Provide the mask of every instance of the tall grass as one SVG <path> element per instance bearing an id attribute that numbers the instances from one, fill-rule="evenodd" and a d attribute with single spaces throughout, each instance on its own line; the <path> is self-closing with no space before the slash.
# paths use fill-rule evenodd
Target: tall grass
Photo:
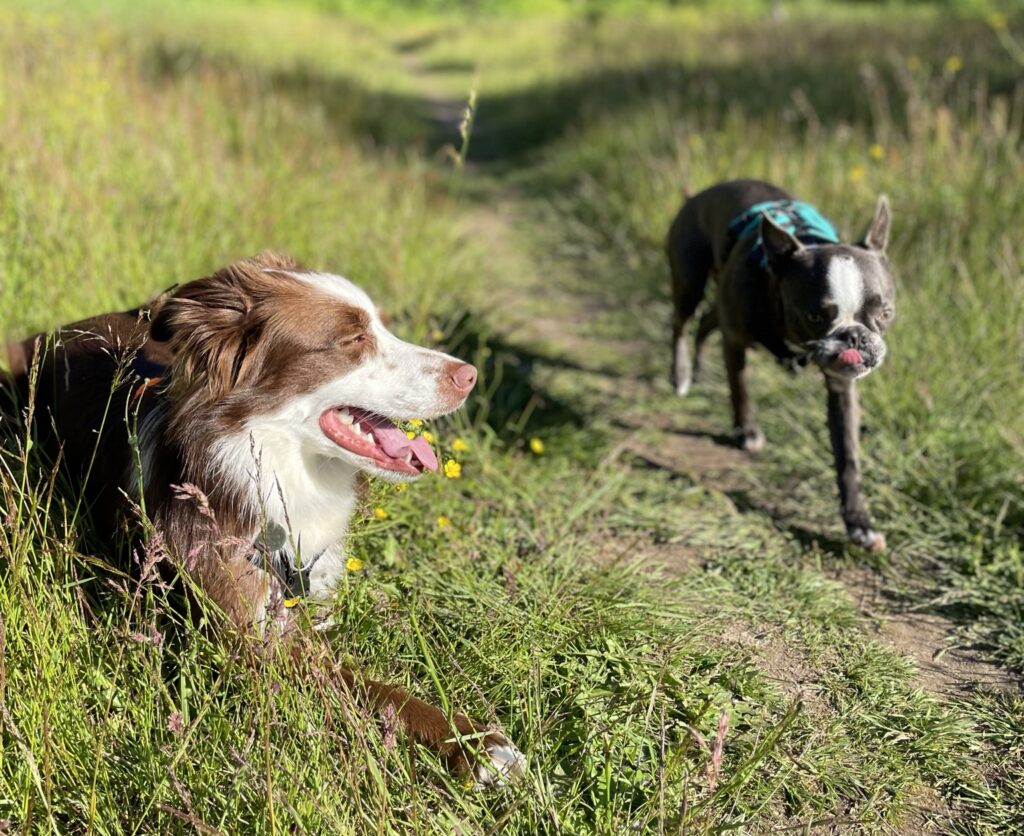
<path id="1" fill-rule="evenodd" d="M 170 16 L 162 5 L 58 13 L 0 10 L 0 332 L 11 337 L 139 300 L 267 246 L 355 279 L 386 307 L 404 336 L 446 345 L 484 370 L 478 394 L 464 414 L 433 427 L 443 458 L 461 462 L 460 478 L 425 480 L 403 491 L 375 485 L 350 541 L 353 558 L 323 650 L 426 698 L 502 727 L 529 756 L 528 780 L 502 793 L 474 794 L 343 695 L 272 662 L 255 669 L 179 619 L 158 582 L 85 548 L 65 498 L 16 436 L 0 456 L 0 817 L 22 832 L 627 832 L 814 827 L 869 831 L 960 816 L 978 831 L 1007 832 L 1021 823 L 1019 699 L 991 694 L 974 707 L 922 692 L 908 659 L 875 643 L 844 586 L 823 576 L 828 536 L 803 547 L 787 523 L 794 516 L 827 532 L 834 518 L 822 433 L 808 428 L 807 412 L 820 407 L 818 388 L 756 368 L 769 436 L 776 444 L 766 472 L 790 499 L 779 517 L 738 511 L 743 497 L 703 487 L 684 475 L 638 467 L 623 450 L 614 420 L 686 415 L 649 381 L 661 377 L 665 280 L 660 238 L 682 189 L 743 171 L 782 180 L 852 230 L 865 221 L 876 190 L 889 190 L 898 214 L 893 253 L 902 288 L 891 363 L 866 386 L 872 433 L 867 443 L 873 499 L 902 566 L 926 556 L 982 617 L 973 621 L 1015 661 L 1011 616 L 1018 592 L 1020 409 L 1020 208 L 1003 182 L 1020 171 L 1020 115 L 1004 60 L 974 23 L 959 30 L 913 11 L 907 50 L 941 49 L 915 70 L 908 57 L 847 83 L 871 33 L 895 37 L 890 23 L 845 13 L 827 19 L 854 30 L 797 22 L 770 31 L 686 11 L 654 17 L 504 21 L 502 42 L 487 24 L 385 30 L 291 7 L 219 5 Z M 516 343 L 507 332 L 516 316 L 548 314 L 567 290 L 589 304 L 568 309 L 608 362 L 612 383 L 598 387 L 565 351 Z M 417 92 L 431 66 L 462 97 L 480 66 L 480 104 L 460 178 L 431 149 L 459 138 L 425 122 Z M 520 258 L 465 233 L 468 220 L 502 200 L 518 203 L 506 226 Z M 807 72 L 817 38 L 833 52 L 800 93 L 780 99 L 770 63 L 792 80 Z M 700 549 L 700 566 L 682 576 L 656 567 L 683 546 Z M 709 425 L 717 413 L 709 397 L 690 408 Z M 624 335 L 643 342 L 639 354 L 619 351 Z M 488 155 L 501 163 L 482 174 L 476 161 Z"/>

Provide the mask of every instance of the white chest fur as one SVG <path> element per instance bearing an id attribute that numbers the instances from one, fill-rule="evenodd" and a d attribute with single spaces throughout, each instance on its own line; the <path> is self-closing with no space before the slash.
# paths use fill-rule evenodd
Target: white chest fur
<path id="1" fill-rule="evenodd" d="M 283 527 L 288 536 L 289 549 L 303 564 L 319 555 L 310 574 L 309 596 L 319 600 L 330 596 L 345 570 L 345 558 L 342 542 L 355 506 L 357 470 L 347 462 L 303 453 L 299 439 L 292 434 L 275 431 L 274 419 L 257 418 L 249 422 L 245 431 L 227 437 L 218 444 L 213 463 L 219 477 L 228 479 L 246 491 L 263 520 Z"/>

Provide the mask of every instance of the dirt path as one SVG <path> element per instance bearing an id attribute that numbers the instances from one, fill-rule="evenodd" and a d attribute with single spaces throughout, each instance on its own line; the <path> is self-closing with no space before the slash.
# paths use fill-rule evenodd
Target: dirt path
<path id="1" fill-rule="evenodd" d="M 574 269 L 564 256 L 549 252 L 536 242 L 553 237 L 550 229 L 537 237 L 538 216 L 535 208 L 505 181 L 490 178 L 487 197 L 467 212 L 465 234 L 483 245 L 514 280 L 495 289 L 494 306 L 502 311 L 502 336 L 511 343 L 545 351 L 569 368 L 564 373 L 586 377 L 591 391 L 607 391 L 604 408 L 623 401 L 623 391 L 643 384 L 617 373 L 610 374 L 598 359 L 604 347 L 585 324 L 608 303 L 597 296 L 587 297 L 558 278 Z M 982 654 L 959 643 L 955 623 L 932 613 L 903 607 L 885 592 L 891 579 L 879 571 L 837 563 L 824 572 L 845 586 L 867 624 L 865 635 L 915 662 L 920 687 L 945 700 L 964 698 L 978 687 L 1008 689 L 1020 687 L 1018 681 L 1005 670 L 986 661 Z M 636 467 L 654 467 L 690 479 L 708 491 L 730 498 L 740 492 L 753 497 L 760 481 L 757 462 L 696 421 L 697 429 L 639 411 L 618 420 L 615 439 L 624 455 L 634 460 Z M 804 658 L 791 652 L 777 636 L 758 635 L 741 626 L 723 639 L 742 647 L 760 659 L 766 675 L 790 695 L 806 695 L 804 685 L 813 677 Z M 466 102 L 441 93 L 415 50 L 403 50 L 399 58 L 424 102 L 424 114 L 435 132 L 457 142 Z M 640 553 L 680 574 L 700 570 L 705 562 L 700 550 L 686 545 L 657 543 L 649 538 L 624 539 L 607 535 L 595 543 L 598 559 Z M 653 349 L 648 340 L 640 338 L 615 343 L 620 358 L 639 357 Z M 775 518 L 781 510 L 757 498 L 740 512 Z M 686 409 L 680 408 L 681 422 L 686 424 Z"/>

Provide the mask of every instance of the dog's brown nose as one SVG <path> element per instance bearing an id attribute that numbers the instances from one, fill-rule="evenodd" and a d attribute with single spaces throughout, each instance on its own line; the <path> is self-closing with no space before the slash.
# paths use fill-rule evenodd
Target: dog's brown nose
<path id="1" fill-rule="evenodd" d="M 457 390 L 462 394 L 468 394 L 472 389 L 477 381 L 478 373 L 477 369 L 471 364 L 462 363 L 456 366 L 450 373 L 451 380 Z"/>

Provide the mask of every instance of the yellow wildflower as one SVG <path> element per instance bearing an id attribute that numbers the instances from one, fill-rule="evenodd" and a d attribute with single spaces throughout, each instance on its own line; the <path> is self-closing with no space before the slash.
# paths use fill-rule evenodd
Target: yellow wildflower
<path id="1" fill-rule="evenodd" d="M 956 55 L 950 55 L 945 62 L 945 68 L 948 73 L 953 74 L 959 71 L 963 65 L 962 59 Z"/>
<path id="2" fill-rule="evenodd" d="M 387 511 L 381 507 L 375 507 L 372 513 L 375 518 L 379 520 L 383 520 L 387 519 L 389 515 Z"/>
<path id="3" fill-rule="evenodd" d="M 415 427 L 419 427 L 423 425 L 424 421 L 421 419 L 412 419 L 408 422 Z"/>
<path id="4" fill-rule="evenodd" d="M 405 491 L 408 487 L 408 483 L 404 482 L 400 482 L 395 485 L 395 491 L 400 493 Z"/>
<path id="5" fill-rule="evenodd" d="M 545 451 L 545 447 L 544 442 L 539 438 L 535 437 L 530 439 L 529 444 L 530 449 L 534 454 L 539 455 L 543 454 Z"/>
<path id="6" fill-rule="evenodd" d="M 441 515 L 436 518 L 436 523 L 438 527 L 442 529 L 450 527 L 451 521 L 449 517 L 444 515 Z"/>
<path id="7" fill-rule="evenodd" d="M 434 328 L 431 333 L 431 339 L 435 341 L 442 341 L 445 337 L 445 332 L 440 329 Z"/>
<path id="8" fill-rule="evenodd" d="M 416 433 L 412 431 L 407 431 L 406 434 L 407 438 L 411 440 L 412 439 L 416 438 Z"/>
<path id="9" fill-rule="evenodd" d="M 854 165 L 849 171 L 849 180 L 853 183 L 858 183 L 864 180 L 866 173 L 864 166 L 860 165 Z"/>
<path id="10" fill-rule="evenodd" d="M 351 572 L 358 572 L 364 568 L 364 561 L 354 557 L 349 557 L 346 561 L 346 569 Z"/>
<path id="11" fill-rule="evenodd" d="M 885 150 L 880 144 L 876 143 L 871 145 L 868 151 L 870 157 L 875 160 L 882 160 L 885 155 Z"/>
<path id="12" fill-rule="evenodd" d="M 452 447 L 453 451 L 458 452 L 465 452 L 469 450 L 469 446 L 464 440 L 460 438 L 456 438 L 452 443 Z"/>
<path id="13" fill-rule="evenodd" d="M 446 477 L 450 479 L 457 479 L 461 478 L 462 472 L 462 467 L 460 463 L 453 459 L 448 459 L 444 466 L 444 472 Z"/>
<path id="14" fill-rule="evenodd" d="M 425 429 L 421 434 L 424 439 L 429 443 L 434 443 L 435 439 L 434 435 L 430 432 Z"/>

